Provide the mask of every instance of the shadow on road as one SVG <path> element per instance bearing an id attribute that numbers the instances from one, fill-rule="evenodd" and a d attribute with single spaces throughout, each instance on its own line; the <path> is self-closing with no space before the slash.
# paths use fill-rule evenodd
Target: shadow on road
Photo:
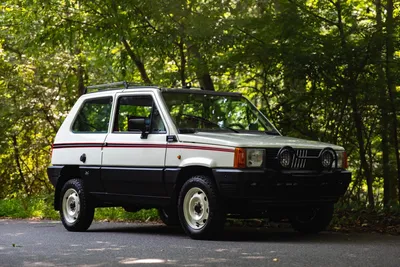
<path id="1" fill-rule="evenodd" d="M 322 232 L 318 234 L 313 234 L 309 235 L 296 232 L 291 229 L 283 228 L 266 228 L 244 227 L 225 227 L 224 232 L 219 236 L 213 239 L 218 241 L 241 242 L 271 242 L 306 243 L 351 243 L 355 242 L 358 243 L 383 242 L 388 236 L 377 234 L 344 233 L 330 232 Z M 88 232 L 108 232 L 134 234 L 147 234 L 183 238 L 189 238 L 180 227 L 170 227 L 163 225 L 134 225 L 123 225 L 115 227 L 115 223 L 112 227 L 107 227 L 107 224 L 102 224 L 96 226 L 96 227 L 88 230 Z"/>
<path id="2" fill-rule="evenodd" d="M 118 224 L 116 227 L 114 223 L 112 227 L 103 223 L 94 227 L 96 228 L 89 228 L 88 232 L 111 232 L 118 233 L 118 232 L 122 233 L 143 234 L 153 234 L 171 236 L 185 236 L 184 231 L 179 227 L 169 227 L 164 225 L 156 224 L 133 224 L 135 223 L 129 224 L 124 224 L 120 226 Z"/>

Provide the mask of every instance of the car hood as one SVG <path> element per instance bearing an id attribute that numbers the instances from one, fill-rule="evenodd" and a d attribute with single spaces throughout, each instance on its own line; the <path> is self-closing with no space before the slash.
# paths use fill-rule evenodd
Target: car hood
<path id="1" fill-rule="evenodd" d="M 327 143 L 296 138 L 283 136 L 262 134 L 258 133 L 224 133 L 196 132 L 198 133 L 184 134 L 179 134 L 179 142 L 219 145 L 223 146 L 238 147 L 268 147 L 279 148 L 285 146 L 290 146 L 298 149 L 302 148 L 307 149 L 321 149 L 329 147 L 335 150 L 344 150 L 343 147 Z"/>

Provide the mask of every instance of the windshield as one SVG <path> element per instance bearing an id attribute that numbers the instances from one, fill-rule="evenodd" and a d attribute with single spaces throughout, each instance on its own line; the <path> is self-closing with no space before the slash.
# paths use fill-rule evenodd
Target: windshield
<path id="1" fill-rule="evenodd" d="M 163 92 L 163 96 L 172 118 L 175 122 L 180 133 L 191 133 L 199 131 L 225 131 L 238 132 L 251 131 L 264 132 L 270 134 L 279 134 L 269 121 L 268 122 L 258 109 L 257 109 L 245 98 L 239 95 L 216 95 L 197 93 L 183 93 L 176 92 Z"/>

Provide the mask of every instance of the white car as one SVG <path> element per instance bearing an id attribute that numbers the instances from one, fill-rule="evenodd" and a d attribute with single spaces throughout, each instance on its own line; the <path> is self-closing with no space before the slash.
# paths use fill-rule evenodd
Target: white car
<path id="1" fill-rule="evenodd" d="M 86 231 L 92 223 L 95 207 L 123 207 L 128 211 L 136 211 L 143 208 L 158 208 L 160 217 L 167 225 L 181 225 L 189 236 L 196 239 L 214 238 L 222 230 L 226 217 L 243 218 L 269 218 L 273 220 L 288 218 L 294 229 L 304 232 L 318 232 L 326 228 L 332 218 L 333 206 L 346 191 L 351 179 L 351 174 L 347 169 L 347 156 L 343 147 L 330 144 L 281 136 L 279 132 L 258 109 L 239 93 L 214 92 L 197 89 L 164 89 L 156 87 L 132 86 L 124 82 L 88 87 L 89 91 L 97 87 L 97 92 L 87 93 L 80 97 L 59 129 L 53 145 L 51 165 L 48 169 L 48 176 L 55 188 L 54 208 L 59 211 L 63 225 L 70 231 Z"/>

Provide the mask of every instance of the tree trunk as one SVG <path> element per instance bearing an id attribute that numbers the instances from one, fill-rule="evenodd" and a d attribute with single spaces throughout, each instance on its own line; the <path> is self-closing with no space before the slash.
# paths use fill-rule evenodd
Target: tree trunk
<path id="1" fill-rule="evenodd" d="M 196 75 L 201 87 L 205 90 L 215 91 L 214 85 L 210 75 L 209 70 L 207 63 L 203 57 L 201 55 L 198 46 L 195 44 L 190 44 L 188 45 L 192 60 L 192 62 L 195 67 L 195 69 Z"/>
<path id="2" fill-rule="evenodd" d="M 375 0 L 376 12 L 376 26 L 377 30 L 376 39 L 376 48 L 374 52 L 375 54 L 374 58 L 376 62 L 375 64 L 377 69 L 378 74 L 377 85 L 381 88 L 380 93 L 379 105 L 381 112 L 381 130 L 380 134 L 382 139 L 381 143 L 382 155 L 383 172 L 384 188 L 384 205 L 387 206 L 391 202 L 392 198 L 392 188 L 393 186 L 391 182 L 390 172 L 389 157 L 390 152 L 389 149 L 389 144 L 388 131 L 389 125 L 387 95 L 386 87 L 381 85 L 385 84 L 385 76 L 382 61 L 383 38 L 382 27 L 383 29 L 382 20 L 382 5 L 381 0 Z"/>
<path id="3" fill-rule="evenodd" d="M 29 195 L 30 194 L 28 186 L 23 172 L 20 160 L 20 154 L 17 140 L 17 136 L 13 134 L 12 137 L 14 157 L 15 163 L 17 167 L 18 173 L 20 177 L 21 184 L 23 185 L 24 192 Z"/>
<path id="4" fill-rule="evenodd" d="M 83 95 L 84 94 L 86 90 L 84 82 L 84 69 L 82 65 L 82 63 L 80 57 L 79 58 L 78 64 L 77 68 L 76 73 L 78 81 L 78 92 L 79 96 Z M 78 54 L 79 55 L 80 53 L 80 49 Z"/>
<path id="5" fill-rule="evenodd" d="M 386 10 L 387 10 L 386 29 L 387 33 L 386 44 L 386 66 L 387 86 L 389 97 L 393 128 L 392 132 L 393 134 L 393 138 L 397 167 L 397 173 L 398 191 L 399 189 L 398 198 L 400 203 L 400 154 L 399 149 L 398 130 L 397 111 L 395 97 L 394 93 L 396 85 L 395 80 L 393 73 L 394 65 L 394 54 L 395 50 L 394 45 L 394 24 L 393 11 L 394 7 L 393 4 L 393 0 L 388 0 Z"/>
<path id="6" fill-rule="evenodd" d="M 368 195 L 368 201 L 371 208 L 374 208 L 375 204 L 372 185 L 373 181 L 372 172 L 366 158 L 366 150 L 363 133 L 364 125 L 362 120 L 362 116 L 358 106 L 356 84 L 357 76 L 355 73 L 353 64 L 355 64 L 352 57 L 352 52 L 348 49 L 347 43 L 342 17 L 341 1 L 337 0 L 336 5 L 337 12 L 338 18 L 337 26 L 340 34 L 341 44 L 343 51 L 346 56 L 346 60 L 348 65 L 347 72 L 347 80 L 344 85 L 345 90 L 350 93 L 350 101 L 352 109 L 353 117 L 355 123 L 357 140 L 359 145 L 359 154 L 362 168 L 367 181 Z"/>
<path id="7" fill-rule="evenodd" d="M 125 38 L 126 37 L 122 37 L 121 40 L 122 44 L 123 44 L 130 58 L 132 59 L 139 71 L 141 78 L 145 84 L 151 84 L 151 81 L 147 74 L 144 64 L 132 49 L 131 47 Z"/>
<path id="8" fill-rule="evenodd" d="M 180 76 L 182 88 L 185 88 L 186 86 L 186 56 L 184 50 L 184 45 L 182 39 L 178 44 L 180 56 L 180 68 L 179 73 L 180 71 Z"/>

